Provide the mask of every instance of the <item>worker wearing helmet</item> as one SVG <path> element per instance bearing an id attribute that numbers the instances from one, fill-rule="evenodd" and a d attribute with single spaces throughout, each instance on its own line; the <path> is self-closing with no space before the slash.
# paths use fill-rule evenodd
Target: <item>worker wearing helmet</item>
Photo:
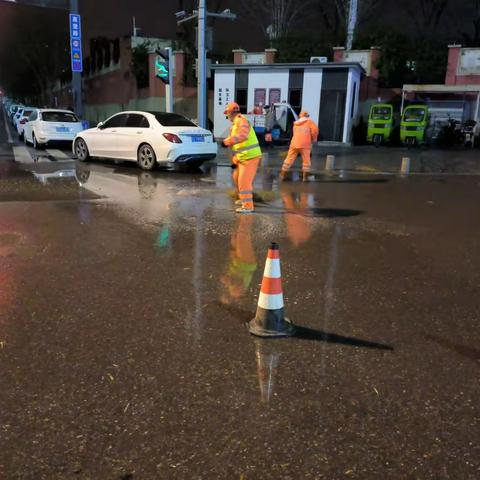
<path id="1" fill-rule="evenodd" d="M 240 114 L 240 106 L 236 103 L 230 103 L 227 107 L 224 113 L 232 123 L 229 135 L 223 142 L 223 146 L 231 148 L 234 155 L 232 160 L 234 169 L 233 178 L 239 197 L 237 204 L 241 206 L 235 212 L 243 214 L 252 213 L 254 209 L 253 198 L 253 183 L 261 158 L 262 154 L 256 134 L 253 128 L 245 117 Z"/>
<path id="2" fill-rule="evenodd" d="M 293 136 L 287 156 L 284 162 L 280 176 L 281 181 L 285 179 L 286 174 L 293 164 L 298 156 L 301 155 L 302 161 L 303 180 L 306 181 L 311 167 L 311 155 L 312 143 L 316 141 L 318 137 L 319 131 L 317 126 L 310 118 L 308 112 L 304 111 L 300 113 L 300 117 L 298 121 L 294 122 L 293 132 Z"/>

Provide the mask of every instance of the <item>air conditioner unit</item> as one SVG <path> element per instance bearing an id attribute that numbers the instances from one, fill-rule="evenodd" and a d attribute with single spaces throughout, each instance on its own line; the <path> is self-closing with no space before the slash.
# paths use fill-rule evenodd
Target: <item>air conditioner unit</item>
<path id="1" fill-rule="evenodd" d="M 310 59 L 310 63 L 319 63 L 323 64 L 328 62 L 328 58 L 323 56 L 319 56 L 321 57 L 311 57 Z"/>

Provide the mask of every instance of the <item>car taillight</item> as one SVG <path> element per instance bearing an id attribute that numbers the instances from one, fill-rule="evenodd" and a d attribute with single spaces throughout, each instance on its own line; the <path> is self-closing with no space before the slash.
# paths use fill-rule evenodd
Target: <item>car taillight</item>
<path id="1" fill-rule="evenodd" d="M 177 135 L 170 133 L 164 133 L 163 135 L 169 142 L 178 144 L 182 143 L 182 141 Z"/>

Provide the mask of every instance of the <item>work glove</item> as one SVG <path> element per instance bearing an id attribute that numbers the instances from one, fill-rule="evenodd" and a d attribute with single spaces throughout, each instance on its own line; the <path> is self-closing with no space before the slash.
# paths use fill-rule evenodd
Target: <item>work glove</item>
<path id="1" fill-rule="evenodd" d="M 233 170 L 237 169 L 237 164 L 233 164 L 233 162 L 230 166 L 231 169 Z"/>
<path id="2" fill-rule="evenodd" d="M 221 146 L 224 148 L 228 148 L 228 145 L 225 144 L 225 140 L 224 142 L 223 140 Z"/>

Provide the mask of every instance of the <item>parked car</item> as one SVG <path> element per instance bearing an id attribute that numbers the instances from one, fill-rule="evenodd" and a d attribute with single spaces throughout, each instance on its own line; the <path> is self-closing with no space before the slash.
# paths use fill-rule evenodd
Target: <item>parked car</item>
<path id="1" fill-rule="evenodd" d="M 34 109 L 27 122 L 24 126 L 24 140 L 26 144 L 31 144 L 36 148 L 42 148 L 53 142 L 72 142 L 76 136 L 83 128 L 81 122 L 74 113 L 68 110 L 48 109 Z"/>
<path id="2" fill-rule="evenodd" d="M 18 108 L 17 109 L 14 115 L 13 113 L 12 119 L 12 123 L 15 128 L 16 126 L 16 122 L 18 117 L 19 119 L 19 115 L 23 112 L 24 107 L 22 106 Z"/>
<path id="3" fill-rule="evenodd" d="M 73 152 L 80 161 L 86 161 L 91 157 L 99 157 L 135 161 L 143 170 L 151 170 L 158 164 L 167 166 L 176 165 L 187 165 L 197 167 L 216 157 L 218 148 L 211 132 L 198 126 L 183 116 L 172 113 L 134 111 L 117 113 L 104 122 L 100 122 L 96 128 L 85 130 L 78 134 L 74 141 Z"/>
<path id="4" fill-rule="evenodd" d="M 18 110 L 22 113 L 16 113 L 16 120 L 15 125 L 17 133 L 20 139 L 23 139 L 24 127 L 33 111 L 33 107 L 25 107 Z"/>
<path id="5" fill-rule="evenodd" d="M 12 103 L 14 104 L 11 104 L 7 112 L 8 117 L 10 121 L 11 123 L 13 119 L 13 117 L 17 111 L 21 106 L 22 105 L 18 104 Z"/>

